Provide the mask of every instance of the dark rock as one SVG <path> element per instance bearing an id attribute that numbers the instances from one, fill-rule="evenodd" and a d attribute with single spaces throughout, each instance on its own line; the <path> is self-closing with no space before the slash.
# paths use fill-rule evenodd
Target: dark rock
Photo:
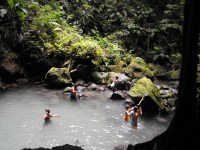
<path id="1" fill-rule="evenodd" d="M 50 148 L 41 148 L 43 147 L 36 148 L 30 149 L 32 148 L 25 148 L 21 150 L 85 150 L 80 147 L 67 144 L 65 144 L 65 145 L 53 147 L 52 149 Z"/>
<path id="2" fill-rule="evenodd" d="M 118 91 L 120 90 L 116 91 L 111 95 L 110 99 L 121 100 L 122 98 L 122 100 L 126 99 L 127 95 L 122 91 Z"/>

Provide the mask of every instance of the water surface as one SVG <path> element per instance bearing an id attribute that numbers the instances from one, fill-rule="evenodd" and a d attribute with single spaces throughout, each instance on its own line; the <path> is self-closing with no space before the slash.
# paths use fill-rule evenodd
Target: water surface
<path id="1" fill-rule="evenodd" d="M 75 102 L 71 102 L 68 95 L 62 95 L 62 90 L 49 90 L 37 85 L 38 86 L 28 86 L 10 90 L 0 93 L 0 150 L 19 150 L 25 148 L 36 148 L 40 147 L 51 148 L 51 147 L 65 144 L 69 144 L 81 146 L 84 150 L 111 150 L 118 145 L 123 145 L 134 144 L 150 140 L 155 136 L 165 131 L 169 125 L 172 115 L 165 118 L 159 116 L 149 119 L 142 116 L 138 119 L 139 125 L 137 130 L 131 128 L 130 124 L 123 121 L 124 107 L 123 101 L 114 101 L 109 99 L 110 93 L 100 93 L 96 96 L 91 95 L 83 100 Z M 50 108 L 53 115 L 58 115 L 58 117 L 53 117 L 51 123 L 45 123 L 43 119 L 45 108 Z"/>

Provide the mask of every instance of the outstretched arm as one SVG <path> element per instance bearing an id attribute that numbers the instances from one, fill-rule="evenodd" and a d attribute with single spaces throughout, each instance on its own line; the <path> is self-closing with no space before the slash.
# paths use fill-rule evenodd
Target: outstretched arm
<path id="1" fill-rule="evenodd" d="M 139 105 L 141 105 L 141 103 L 144 99 L 144 96 L 142 96 L 142 98 L 138 104 Z"/>

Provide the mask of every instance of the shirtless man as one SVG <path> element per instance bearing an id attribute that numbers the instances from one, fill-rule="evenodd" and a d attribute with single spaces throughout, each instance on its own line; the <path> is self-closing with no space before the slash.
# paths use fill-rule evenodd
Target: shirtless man
<path id="1" fill-rule="evenodd" d="M 130 108 L 130 105 L 126 105 L 125 109 L 126 107 L 126 110 L 124 116 L 124 120 L 125 122 L 129 122 L 130 118 L 128 114 L 129 114 L 131 106 Z"/>
<path id="2" fill-rule="evenodd" d="M 46 121 L 50 121 L 52 116 L 50 113 L 50 109 L 45 109 L 46 115 L 44 117 L 45 122 Z"/>
<path id="3" fill-rule="evenodd" d="M 75 85 L 71 88 L 71 89 L 70 93 L 71 92 L 70 96 L 71 100 L 76 100 L 77 86 Z"/>
<path id="4" fill-rule="evenodd" d="M 116 86 L 119 82 L 119 76 L 115 76 L 115 77 L 111 85 L 111 86 L 113 93 L 117 90 L 117 87 Z"/>

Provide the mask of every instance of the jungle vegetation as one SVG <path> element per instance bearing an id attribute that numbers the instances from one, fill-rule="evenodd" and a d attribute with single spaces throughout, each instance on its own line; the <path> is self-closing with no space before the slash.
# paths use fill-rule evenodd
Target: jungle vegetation
<path id="1" fill-rule="evenodd" d="M 184 0 L 178 0 L 174 1 L 170 0 L 157 1 L 139 0 L 91 0 L 36 0 L 2 0 L 0 3 L 0 31 L 1 35 L 0 39 L 1 43 L 1 53 L 7 44 L 13 50 L 22 53 L 36 49 L 45 57 L 54 56 L 68 57 L 73 55 L 86 58 L 93 59 L 95 63 L 102 67 L 99 69 L 105 69 L 105 65 L 110 65 L 118 63 L 122 61 L 128 64 L 133 57 L 136 56 L 140 57 L 147 62 L 154 62 L 159 63 L 159 56 L 165 57 L 168 61 L 165 65 L 172 66 L 170 65 L 180 63 L 181 57 L 180 52 L 181 42 Z"/>
<path id="2" fill-rule="evenodd" d="M 199 37 L 199 23 L 196 22 L 200 18 L 199 13 L 199 0 L 163 0 L 161 1 L 151 0 L 74 0 L 0 0 L 0 56 L 7 51 L 13 51 L 19 54 L 24 61 L 28 55 L 39 55 L 43 58 L 56 57 L 62 61 L 73 55 L 90 59 L 94 61 L 101 71 L 105 68 L 104 66 L 124 62 L 128 64 L 133 57 L 137 56 L 142 58 L 146 62 L 161 63 L 158 58 L 167 58 L 168 62 L 161 64 L 167 67 L 172 67 L 182 63 L 178 97 L 176 113 L 169 127 L 165 132 L 151 140 L 134 146 L 130 145 L 129 149 L 142 150 L 151 150 L 160 149 L 165 150 L 188 149 L 199 149 L 199 101 L 196 97 L 196 88 L 197 70 L 198 58 L 197 60 Z"/>

